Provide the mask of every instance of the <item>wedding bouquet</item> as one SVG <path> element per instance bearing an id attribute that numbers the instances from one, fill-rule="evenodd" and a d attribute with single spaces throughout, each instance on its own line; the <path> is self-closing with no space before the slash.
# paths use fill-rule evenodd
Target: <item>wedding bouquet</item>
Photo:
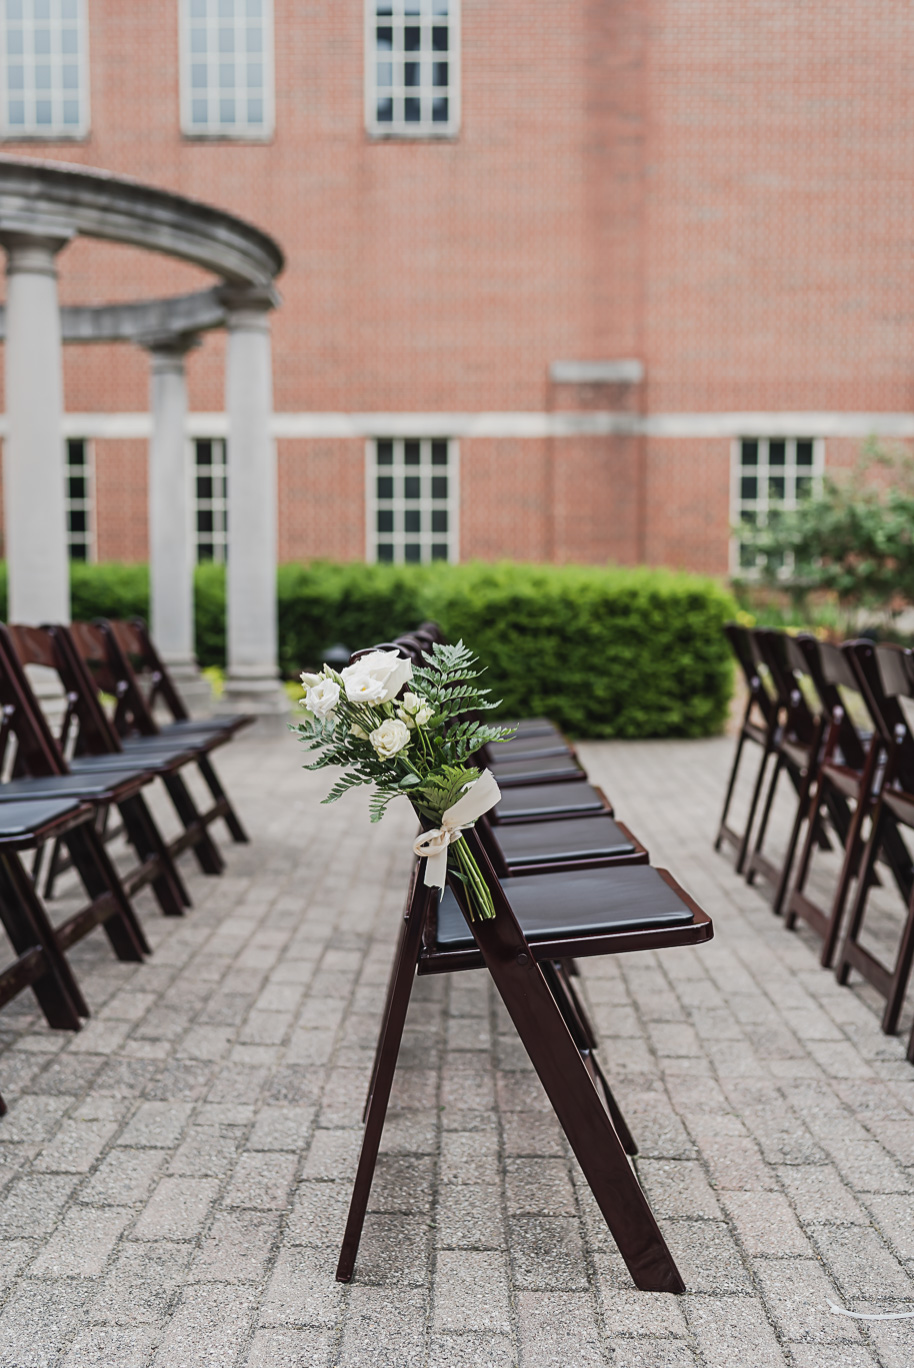
<path id="1" fill-rule="evenodd" d="M 500 794 L 492 773 L 469 762 L 483 745 L 508 739 L 513 732 L 478 720 L 473 715 L 498 706 L 478 684 L 477 660 L 461 641 L 454 645 L 435 644 L 423 665 L 414 665 L 393 650 L 372 651 L 338 673 L 325 663 L 319 674 L 302 673 L 304 719 L 295 728 L 310 750 L 323 752 L 306 769 L 340 766 L 344 770 L 323 802 L 332 802 L 357 785 L 373 785 L 375 790 L 370 802 L 371 821 L 379 821 L 394 797 L 406 796 L 417 813 L 435 826 L 416 839 L 415 854 L 426 857 L 425 883 L 443 890 L 448 868 L 467 887 L 469 912 L 487 920 L 495 915 L 491 893 L 461 833 L 498 802 Z"/>

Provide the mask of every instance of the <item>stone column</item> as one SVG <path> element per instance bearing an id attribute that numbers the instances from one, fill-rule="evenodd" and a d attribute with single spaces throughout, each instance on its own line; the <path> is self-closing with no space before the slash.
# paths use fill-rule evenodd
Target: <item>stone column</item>
<path id="1" fill-rule="evenodd" d="M 207 715 L 213 696 L 208 683 L 200 674 L 194 650 L 194 600 L 193 473 L 187 434 L 187 392 L 185 366 L 186 353 L 199 343 L 193 333 L 150 338 L 144 341 L 150 355 L 150 409 L 152 420 L 148 476 L 150 590 L 150 626 L 153 639 L 191 714 Z"/>
<path id="2" fill-rule="evenodd" d="M 70 616 L 69 573 L 65 503 L 62 424 L 63 398 L 61 330 L 57 291 L 56 255 L 70 238 L 56 229 L 51 232 L 8 230 L 0 226 L 0 240 L 7 253 L 7 293 L 5 335 L 5 371 L 7 434 L 4 446 L 4 504 L 6 552 L 9 580 L 9 621 L 22 623 L 67 622 Z"/>
<path id="3" fill-rule="evenodd" d="M 224 703 L 230 711 L 254 712 L 266 723 L 283 724 L 290 710 L 278 673 L 276 580 L 277 566 L 277 485 L 275 445 L 270 430 L 272 411 L 272 371 L 269 312 L 278 301 L 272 288 L 226 289 L 222 296 L 227 312 L 226 408 L 228 419 L 227 471 L 228 529 L 227 607 L 228 666 Z"/>

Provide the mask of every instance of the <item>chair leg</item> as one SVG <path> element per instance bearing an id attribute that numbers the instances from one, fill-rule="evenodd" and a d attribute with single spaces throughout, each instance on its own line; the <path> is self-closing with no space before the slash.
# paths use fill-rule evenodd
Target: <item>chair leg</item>
<path id="1" fill-rule="evenodd" d="M 754 787 L 744 832 L 738 851 L 735 868 L 737 873 L 743 874 L 753 824 L 767 769 L 770 750 L 766 749 L 763 755 Z"/>
<path id="2" fill-rule="evenodd" d="M 89 1009 L 67 961 L 57 945 L 54 930 L 28 876 L 14 853 L 0 855 L 0 913 L 8 938 L 19 955 L 38 944 L 44 951 L 48 971 L 31 985 L 49 1026 L 55 1029 L 80 1030 L 80 1017 L 89 1017 Z"/>
<path id="3" fill-rule="evenodd" d="M 686 1288 L 609 1116 L 594 1087 L 589 1074 L 539 966 L 531 958 L 507 906 L 492 920 L 470 924 L 483 958 L 573 1150 L 635 1284 L 643 1290 L 682 1293 Z"/>
<path id="4" fill-rule="evenodd" d="M 914 896 L 908 903 L 908 913 L 893 972 L 882 1020 L 882 1029 L 885 1034 L 894 1035 L 897 1031 L 914 957 Z"/>
<path id="5" fill-rule="evenodd" d="M 238 816 L 222 785 L 208 756 L 202 754 L 198 760 L 198 767 L 214 798 L 218 801 L 223 800 L 227 808 L 223 818 L 233 840 L 237 843 L 249 843 L 249 838 Z"/>
<path id="6" fill-rule="evenodd" d="M 821 825 L 823 804 L 821 782 L 815 786 L 815 796 L 811 805 L 806 836 L 792 889 L 788 901 L 784 920 L 786 928 L 792 930 L 796 923 L 798 912 L 798 905 L 805 901 L 804 890 L 813 851 L 818 842 L 818 837 Z"/>
<path id="7" fill-rule="evenodd" d="M 819 960 L 823 967 L 829 967 L 832 963 L 840 931 L 849 888 L 861 859 L 861 833 L 867 805 L 862 793 L 852 818 L 838 882 L 833 898 Z"/>
<path id="8" fill-rule="evenodd" d="M 564 971 L 564 966 L 559 962 L 543 962 L 540 966 L 556 1000 L 563 1017 L 594 1082 L 601 1090 L 614 1126 L 625 1151 L 631 1158 L 638 1154 L 638 1148 L 620 1107 L 613 1094 L 596 1054 L 597 1043 L 594 1031 L 576 992 Z"/>
<path id="9" fill-rule="evenodd" d="M 410 916 L 404 921 L 397 949 L 393 974 L 379 1040 L 374 1077 L 366 1108 L 366 1125 L 336 1275 L 336 1281 L 349 1282 L 353 1273 L 365 1217 L 404 1026 L 420 949 L 424 898 L 411 899 Z"/>
<path id="10" fill-rule="evenodd" d="M 726 825 L 726 821 L 734 789 L 740 761 L 746 738 L 744 727 L 751 704 L 751 698 L 746 713 L 744 717 L 732 765 L 724 802 L 714 846 L 715 851 L 719 851 L 723 842 Z"/>
<path id="11" fill-rule="evenodd" d="M 93 900 L 109 895 L 113 901 L 113 908 L 102 924 L 117 957 L 124 961 L 140 962 L 151 950 L 124 890 L 119 877 L 94 829 L 89 824 L 71 831 L 66 838 L 72 860 L 87 892 Z"/>
<path id="12" fill-rule="evenodd" d="M 199 827 L 199 833 L 193 843 L 193 850 L 203 872 L 210 875 L 220 875 L 224 868 L 224 862 L 201 819 L 201 815 L 182 777 L 176 773 L 163 776 L 164 782 L 180 819 L 186 830 L 196 825 Z"/>
<path id="13" fill-rule="evenodd" d="M 756 870 L 755 865 L 755 857 L 761 853 L 778 783 L 784 764 L 782 756 L 778 753 L 762 811 L 762 814 L 752 853 L 749 859 L 745 875 L 747 884 L 751 887 L 755 881 Z"/>
<path id="14" fill-rule="evenodd" d="M 790 876 L 803 823 L 809 818 L 810 798 L 813 789 L 814 771 L 811 763 L 805 773 L 798 798 L 796 813 L 785 853 L 780 875 L 773 895 L 772 908 L 775 915 L 781 915 L 783 903 L 789 883 Z"/>
<path id="15" fill-rule="evenodd" d="M 163 914 L 167 916 L 183 916 L 185 907 L 190 905 L 190 898 L 166 845 L 142 796 L 138 793 L 133 797 L 125 800 L 119 806 L 126 834 L 142 862 L 156 860 L 160 872 L 151 879 L 151 886 Z"/>

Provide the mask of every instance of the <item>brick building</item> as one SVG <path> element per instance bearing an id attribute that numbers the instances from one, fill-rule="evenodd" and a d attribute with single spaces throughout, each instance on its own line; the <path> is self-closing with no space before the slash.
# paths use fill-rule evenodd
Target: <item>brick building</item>
<path id="1" fill-rule="evenodd" d="M 215 203 L 261 225 L 284 245 L 283 304 L 273 319 L 275 431 L 278 446 L 280 559 L 482 557 L 662 563 L 724 574 L 735 555 L 731 523 L 764 514 L 769 499 L 791 499 L 824 467 L 846 462 L 867 434 L 914 436 L 912 81 L 914 11 L 900 0 L 472 0 L 0 0 L 0 126 L 5 152 L 100 167 Z M 139 347 L 69 345 L 64 359 L 73 554 L 108 559 L 145 559 L 149 363 Z M 189 359 L 190 429 L 198 467 L 198 548 L 202 558 L 224 554 L 224 337 L 214 332 Z M 59 258 L 62 303 L 98 303 L 188 291 L 208 282 L 193 266 L 79 238 Z"/>

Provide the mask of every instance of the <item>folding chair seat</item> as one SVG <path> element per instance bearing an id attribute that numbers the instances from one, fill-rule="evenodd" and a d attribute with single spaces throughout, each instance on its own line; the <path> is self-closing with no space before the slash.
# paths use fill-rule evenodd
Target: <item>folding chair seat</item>
<path id="1" fill-rule="evenodd" d="M 846 650 L 857 671 L 878 733 L 873 745 L 879 745 L 886 757 L 885 769 L 874 785 L 877 791 L 869 835 L 863 855 L 854 902 L 837 956 L 835 972 L 839 982 L 846 985 L 852 969 L 857 971 L 886 999 L 881 1028 L 888 1034 L 896 1032 L 914 957 L 914 867 L 901 831 L 914 829 L 914 740 L 901 700 L 914 701 L 914 655 L 898 646 L 859 641 L 846 644 Z M 890 867 L 906 909 L 905 920 L 892 963 L 886 963 L 861 943 L 870 889 L 875 881 L 877 859 Z M 914 1033 L 912 1029 L 907 1056 L 914 1063 Z"/>
<path id="2" fill-rule="evenodd" d="M 148 737 L 134 736 L 123 742 L 114 723 L 107 717 L 99 697 L 99 689 L 118 700 L 115 718 L 127 731 L 129 722 L 144 706 L 142 694 L 113 637 L 94 624 L 74 623 L 68 628 L 58 624 L 41 629 L 13 628 L 15 642 L 23 653 L 34 647 L 36 631 L 42 631 L 54 645 L 53 657 L 69 700 L 61 744 L 68 748 L 71 728 L 75 728 L 75 754 L 71 763 L 75 770 L 86 764 L 86 757 L 94 757 L 92 765 L 100 765 L 98 757 L 117 757 L 113 764 L 132 763 L 160 776 L 184 830 L 168 845 L 173 857 L 190 848 L 204 873 L 215 876 L 224 870 L 224 861 L 208 829 L 220 817 L 228 822 L 232 809 L 225 794 L 207 812 L 200 811 L 182 773 L 187 766 L 200 766 L 211 741 L 190 736 L 171 740 L 154 732 Z"/>
<path id="3" fill-rule="evenodd" d="M 559 869 L 565 870 L 596 865 L 647 863 L 649 853 L 625 826 L 604 813 L 548 821 L 535 821 L 504 826 L 489 823 L 485 816 L 477 822 L 477 829 L 497 873 L 502 877 Z"/>
<path id="4" fill-rule="evenodd" d="M 821 964 L 831 965 L 840 933 L 849 890 L 860 868 L 864 849 L 863 828 L 872 813 L 878 793 L 885 750 L 863 692 L 860 676 L 853 664 L 853 656 L 844 649 L 805 635 L 800 645 L 809 664 L 817 690 L 830 711 L 827 733 L 810 802 L 807 832 L 794 883 L 787 904 L 785 923 L 791 928 L 800 917 L 822 938 Z M 806 889 L 816 840 L 821 831 L 826 811 L 831 814 L 834 827 L 844 847 L 840 873 L 829 908 L 816 904 Z M 853 706 L 861 721 L 856 725 L 848 712 Z M 905 877 L 902 866 L 898 864 L 896 876 Z"/>
<path id="5" fill-rule="evenodd" d="M 146 676 L 150 683 L 144 695 L 147 711 L 162 736 L 179 742 L 187 733 L 218 735 L 222 744 L 256 721 L 254 716 L 247 714 L 222 714 L 204 718 L 192 718 L 142 619 L 135 618 L 130 620 L 107 620 L 107 625 L 131 666 L 139 685 Z M 156 704 L 161 704 L 170 715 L 168 722 L 159 723 L 155 716 Z"/>
<path id="6" fill-rule="evenodd" d="M 0 731 L 0 763 L 11 732 L 15 737 L 17 746 L 12 779 L 0 786 L 0 802 L 27 797 L 82 797 L 98 808 L 100 832 L 104 832 L 107 813 L 112 806 L 118 808 L 128 842 L 134 847 L 139 863 L 123 877 L 130 894 L 149 884 L 165 915 L 180 915 L 191 902 L 167 846 L 140 791 L 163 771 L 162 765 L 150 765 L 115 754 L 106 765 L 97 757 L 88 762 L 67 763 L 26 677 L 22 659 L 57 671 L 68 697 L 63 732 L 65 738 L 73 710 L 81 706 L 78 694 L 70 687 L 74 681 L 52 639 L 40 628 L 7 628 L 0 623 L 0 703 L 4 710 L 4 721 Z M 56 851 L 48 875 L 49 890 L 62 867 Z M 99 725 L 107 725 L 102 712 Z"/>
<path id="7" fill-rule="evenodd" d="M 627 1157 L 635 1144 L 593 1054 L 594 1043 L 561 962 L 567 958 L 700 943 L 712 937 L 711 921 L 666 872 L 641 866 L 498 879 L 477 832 L 467 831 L 464 836 L 492 893 L 496 914 L 494 920 L 470 922 L 463 911 L 463 886 L 452 881 L 439 907 L 437 889 L 424 887 L 422 860 L 415 867 L 391 977 L 365 1115 L 365 1131 L 337 1274 L 344 1283 L 352 1277 L 412 986 L 415 975 L 487 967 L 638 1288 L 679 1293 L 685 1288 Z"/>
<path id="8" fill-rule="evenodd" d="M 602 790 L 585 782 L 575 783 L 562 782 L 553 784 L 545 783 L 509 788 L 489 815 L 491 822 L 500 826 L 536 820 L 550 820 L 559 817 L 575 818 L 590 813 L 606 812 L 611 817 L 614 809 Z"/>
<path id="9" fill-rule="evenodd" d="M 736 870 L 742 873 L 769 757 L 773 750 L 778 723 L 779 707 L 770 682 L 766 683 L 767 671 L 762 662 L 758 644 L 750 630 L 730 621 L 724 630 L 746 682 L 748 694 L 736 746 L 714 848 L 719 851 L 725 842 L 736 848 Z M 760 754 L 747 817 L 742 832 L 728 824 L 728 817 L 744 747 L 748 740 L 760 748 Z"/>
<path id="10" fill-rule="evenodd" d="M 801 828 L 808 816 L 811 794 L 818 771 L 827 714 L 821 693 L 817 693 L 801 643 L 784 632 L 759 630 L 753 636 L 768 670 L 784 721 L 775 731 L 771 744 L 775 761 L 754 844 L 745 864 L 747 882 L 752 885 L 759 873 L 773 888 L 773 911 L 780 914 L 788 884 Z M 783 858 L 778 864 L 762 851 L 779 781 L 785 772 L 795 791 L 794 819 Z M 841 830 L 846 831 L 848 820 L 846 807 L 837 815 Z M 815 699 L 816 711 L 810 704 L 809 698 Z M 837 806 L 837 799 L 830 799 L 831 807 Z"/>

